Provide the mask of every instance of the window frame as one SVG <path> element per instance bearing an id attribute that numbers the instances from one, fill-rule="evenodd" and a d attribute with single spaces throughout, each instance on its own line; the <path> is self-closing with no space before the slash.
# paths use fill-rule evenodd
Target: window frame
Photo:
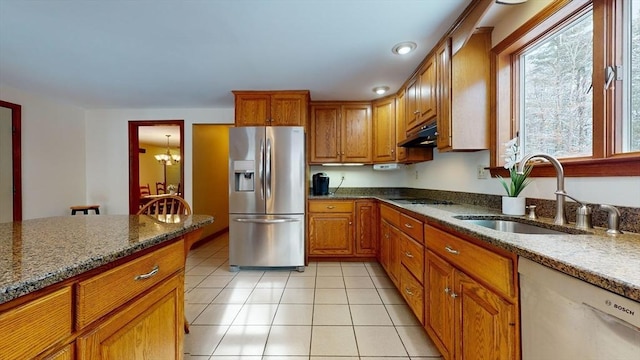
<path id="1" fill-rule="evenodd" d="M 621 153 L 622 145 L 622 119 L 615 119 L 622 111 L 622 92 L 621 81 L 615 81 L 614 86 L 605 91 L 594 91 L 605 87 L 605 64 L 622 64 L 622 21 L 615 21 L 622 18 L 622 0 L 560 0 L 553 2 L 498 44 L 491 51 L 491 65 L 495 77 L 492 92 L 490 168 L 492 175 L 508 176 L 508 171 L 502 167 L 504 152 L 503 144 L 516 136 L 518 129 L 519 100 L 514 95 L 519 85 L 517 59 L 511 54 L 518 53 L 531 44 L 545 37 L 550 30 L 563 26 L 585 12 L 587 8 L 593 7 L 594 50 L 593 59 L 593 142 L 592 157 L 560 158 L 565 171 L 565 176 L 574 177 L 629 176 L 640 176 L 640 152 Z M 541 164 L 535 166 L 531 176 L 536 177 L 556 176 L 551 164 Z M 613 88 L 620 88 L 618 92 L 612 91 Z"/>

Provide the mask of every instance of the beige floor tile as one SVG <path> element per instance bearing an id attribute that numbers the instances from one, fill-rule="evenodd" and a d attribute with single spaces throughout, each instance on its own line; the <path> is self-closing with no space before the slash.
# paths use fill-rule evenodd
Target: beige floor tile
<path id="1" fill-rule="evenodd" d="M 319 267 L 339 267 L 341 266 L 341 262 L 335 261 L 318 261 L 320 262 L 315 262 L 316 266 Z"/>
<path id="2" fill-rule="evenodd" d="M 382 301 L 376 289 L 359 289 L 347 288 L 346 290 L 349 304 L 382 304 Z"/>
<path id="3" fill-rule="evenodd" d="M 378 288 L 377 290 L 384 304 L 406 304 L 406 301 L 403 299 L 401 294 L 394 288 L 386 289 L 388 288 Z"/>
<path id="4" fill-rule="evenodd" d="M 366 356 L 368 357 L 360 357 L 361 360 L 410 360 L 410 357 L 401 356 L 401 357 L 394 356 L 392 357 L 377 357 L 379 356 L 372 357 Z"/>
<path id="5" fill-rule="evenodd" d="M 223 337 L 229 326 L 197 326 L 192 324 L 190 327 L 190 333 L 184 336 L 184 352 L 193 355 L 211 355 L 220 341 Z"/>
<path id="6" fill-rule="evenodd" d="M 393 324 L 384 306 L 385 305 L 350 305 L 351 314 L 352 320 L 354 325 L 371 325 L 392 326 Z"/>
<path id="7" fill-rule="evenodd" d="M 259 276 L 236 276 L 235 278 L 228 283 L 227 287 L 232 288 L 254 288 L 257 284 L 259 282 L 260 278 Z"/>
<path id="8" fill-rule="evenodd" d="M 288 356 L 284 357 L 275 355 L 277 356 L 263 356 L 261 360 L 309 360 L 309 356 Z"/>
<path id="9" fill-rule="evenodd" d="M 288 281 L 285 287 L 288 288 L 314 288 L 315 286 L 316 281 L 316 277 L 289 277 Z"/>
<path id="10" fill-rule="evenodd" d="M 185 316 L 186 318 L 190 323 L 194 321 L 202 312 L 208 305 L 209 304 L 185 304 Z"/>
<path id="11" fill-rule="evenodd" d="M 242 277 L 256 277 L 261 278 L 265 273 L 265 271 L 263 270 L 245 269 L 241 269 L 237 274 L 237 276 Z"/>
<path id="12" fill-rule="evenodd" d="M 240 325 L 271 325 L 273 321 L 278 305 L 279 304 L 245 304 L 240 311 L 233 322 L 233 326 Z"/>
<path id="13" fill-rule="evenodd" d="M 264 355 L 280 355 L 284 356 L 301 355 L 308 355 L 310 350 L 311 332 L 311 326 L 272 326 L 265 348 Z"/>
<path id="14" fill-rule="evenodd" d="M 312 356 L 316 356 L 320 355 L 325 356 L 358 356 L 358 350 L 356 345 L 353 327 L 349 326 L 313 326 L 312 330 L 311 353 Z"/>
<path id="15" fill-rule="evenodd" d="M 349 326 L 353 324 L 351 318 L 350 310 L 348 305 L 331 305 L 315 304 L 313 312 L 313 325 L 347 325 Z"/>
<path id="16" fill-rule="evenodd" d="M 185 293 L 185 302 L 188 304 L 194 304 L 198 303 L 203 304 L 207 304 L 211 303 L 216 296 L 222 291 L 222 288 L 195 288 Z"/>
<path id="17" fill-rule="evenodd" d="M 230 326 L 226 333 L 218 345 L 214 352 L 214 355 L 261 355 L 263 354 L 270 328 L 269 326 L 255 326 Z"/>
<path id="18" fill-rule="evenodd" d="M 283 293 L 284 289 L 282 288 L 255 288 L 247 300 L 247 303 L 271 303 L 275 304 L 279 303 Z"/>
<path id="19" fill-rule="evenodd" d="M 257 282 L 256 288 L 276 288 L 283 289 L 286 285 L 288 279 L 288 275 L 284 276 L 276 277 L 262 277 L 258 283 Z"/>
<path id="20" fill-rule="evenodd" d="M 198 264 L 198 265 L 191 268 L 186 272 L 186 275 L 202 275 L 207 276 L 214 272 L 217 268 L 217 266 L 204 265 Z"/>
<path id="21" fill-rule="evenodd" d="M 375 288 L 374 284 L 369 276 L 344 276 L 344 281 L 346 288 L 366 288 L 373 289 Z"/>
<path id="22" fill-rule="evenodd" d="M 214 355 L 209 358 L 209 360 L 262 360 L 262 356 L 259 355 L 255 356 L 248 356 L 234 355 L 230 356 L 222 355 Z"/>
<path id="23" fill-rule="evenodd" d="M 387 275 L 385 270 L 381 267 L 366 267 L 369 275 L 373 277 L 386 277 Z"/>
<path id="24" fill-rule="evenodd" d="M 184 354 L 183 360 L 209 360 L 210 358 L 210 356 L 206 355 L 198 355 Z"/>
<path id="25" fill-rule="evenodd" d="M 407 354 L 394 326 L 354 326 L 360 356 L 407 356 Z"/>
<path id="26" fill-rule="evenodd" d="M 200 284 L 206 277 L 207 276 L 201 275 L 186 275 L 185 278 L 185 289 L 189 290 L 194 288 Z"/>
<path id="27" fill-rule="evenodd" d="M 323 276 L 342 276 L 342 269 L 339 265 L 337 266 L 318 266 L 317 271 L 317 275 L 318 277 Z"/>
<path id="28" fill-rule="evenodd" d="M 280 304 L 313 304 L 314 301 L 315 291 L 313 288 L 286 288 L 283 293 Z"/>
<path id="29" fill-rule="evenodd" d="M 342 261 L 344 262 L 340 262 L 340 265 L 343 269 L 348 267 L 357 268 L 363 268 L 365 267 L 365 263 L 364 262 L 356 261 Z"/>
<path id="30" fill-rule="evenodd" d="M 346 304 L 348 303 L 345 289 L 315 289 L 315 297 L 314 304 Z"/>
<path id="31" fill-rule="evenodd" d="M 290 277 L 315 277 L 317 274 L 317 267 L 315 266 L 306 266 L 304 272 L 292 271 L 290 271 Z"/>
<path id="32" fill-rule="evenodd" d="M 371 278 L 376 288 L 395 288 L 394 284 L 393 283 L 388 277 L 384 276 L 372 276 Z"/>
<path id="33" fill-rule="evenodd" d="M 364 266 L 357 267 L 353 266 L 343 266 L 342 268 L 343 276 L 365 276 L 369 277 L 370 275 L 367 270 Z"/>
<path id="34" fill-rule="evenodd" d="M 407 305 L 399 305 L 389 304 L 385 306 L 395 326 L 421 326 L 417 319 L 413 313 Z"/>
<path id="35" fill-rule="evenodd" d="M 420 356 L 428 356 L 432 357 L 437 356 L 441 356 L 435 345 L 430 339 L 423 328 L 420 326 L 398 326 L 396 329 L 409 355 L 413 357 Z"/>
<path id="36" fill-rule="evenodd" d="M 355 357 L 347 356 L 346 357 L 340 356 L 312 356 L 311 355 L 310 360 L 360 360 L 360 357 L 356 356 Z"/>
<path id="37" fill-rule="evenodd" d="M 311 304 L 285 304 L 281 303 L 278 307 L 275 317 L 273 321 L 273 325 L 311 325 L 312 323 L 313 310 L 314 306 Z"/>
<path id="38" fill-rule="evenodd" d="M 252 293 L 252 289 L 238 288 L 226 288 L 221 290 L 219 294 L 211 303 L 222 304 L 226 303 L 229 304 L 244 304 Z"/>
<path id="39" fill-rule="evenodd" d="M 215 273 L 203 279 L 198 285 L 198 287 L 225 288 L 229 282 L 233 280 L 234 276 L 224 275 L 215 275 Z"/>
<path id="40" fill-rule="evenodd" d="M 234 304 L 210 304 L 195 319 L 192 323 L 196 325 L 230 325 L 241 310 L 242 305 Z"/>
<path id="41" fill-rule="evenodd" d="M 320 277 L 316 277 L 316 288 L 345 288 L 345 282 L 343 277 L 341 276 L 324 276 Z"/>
<path id="42" fill-rule="evenodd" d="M 239 273 L 230 271 L 228 264 L 226 262 L 222 264 L 214 271 L 215 272 L 211 275 L 222 276 L 234 276 L 234 277 Z"/>

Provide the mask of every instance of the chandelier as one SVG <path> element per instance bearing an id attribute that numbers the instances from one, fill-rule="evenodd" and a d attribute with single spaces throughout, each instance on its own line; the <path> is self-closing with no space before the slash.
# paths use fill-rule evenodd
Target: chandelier
<path id="1" fill-rule="evenodd" d="M 167 138 L 167 148 L 166 153 L 162 154 L 155 155 L 155 159 L 160 163 L 164 165 L 173 165 L 173 163 L 178 163 L 181 159 L 181 155 L 171 154 L 169 146 L 169 139 L 171 135 L 165 135 Z"/>

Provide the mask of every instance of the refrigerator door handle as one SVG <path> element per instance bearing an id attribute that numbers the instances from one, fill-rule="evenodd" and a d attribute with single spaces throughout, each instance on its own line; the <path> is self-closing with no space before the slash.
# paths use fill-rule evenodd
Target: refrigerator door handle
<path id="1" fill-rule="evenodd" d="M 244 223 L 253 223 L 266 224 L 281 223 L 294 222 L 298 222 L 301 220 L 288 218 L 272 219 L 263 219 L 241 218 L 237 218 L 239 219 L 234 219 L 234 221 Z"/>
<path id="2" fill-rule="evenodd" d="M 264 144 L 264 139 L 262 139 L 260 143 L 259 165 L 258 169 L 260 184 L 260 192 L 261 200 L 264 200 L 265 196 L 264 195 L 264 157 L 265 153 Z"/>
<path id="3" fill-rule="evenodd" d="M 265 185 L 266 198 L 269 199 L 271 198 L 271 164 L 272 150 L 271 139 L 267 138 L 266 142 L 265 163 L 265 175 L 266 187 Z"/>

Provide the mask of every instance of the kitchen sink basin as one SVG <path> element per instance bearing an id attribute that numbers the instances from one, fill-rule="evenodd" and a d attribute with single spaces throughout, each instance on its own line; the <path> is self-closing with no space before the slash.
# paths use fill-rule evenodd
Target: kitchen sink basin
<path id="1" fill-rule="evenodd" d="M 466 222 L 503 232 L 526 234 L 545 234 L 549 235 L 568 234 L 589 234 L 588 232 L 576 229 L 564 228 L 557 226 L 553 229 L 530 223 L 521 222 L 520 219 L 510 219 L 490 217 L 474 216 L 456 216 L 455 218 L 462 220 Z"/>

